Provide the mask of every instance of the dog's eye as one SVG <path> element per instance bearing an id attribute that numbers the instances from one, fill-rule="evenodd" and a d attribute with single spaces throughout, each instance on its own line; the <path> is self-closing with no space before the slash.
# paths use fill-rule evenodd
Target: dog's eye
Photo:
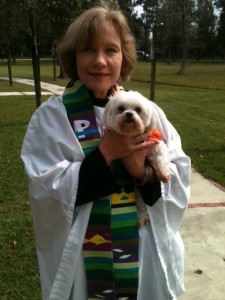
<path id="1" fill-rule="evenodd" d="M 122 113 L 125 109 L 123 106 L 119 106 L 118 109 L 118 111 Z"/>
<path id="2" fill-rule="evenodd" d="M 135 110 L 137 113 L 141 113 L 141 108 L 140 107 L 136 107 Z"/>

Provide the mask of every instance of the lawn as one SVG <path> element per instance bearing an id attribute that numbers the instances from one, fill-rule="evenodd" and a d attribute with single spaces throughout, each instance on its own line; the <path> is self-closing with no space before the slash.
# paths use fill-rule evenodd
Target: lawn
<path id="1" fill-rule="evenodd" d="M 1 170 L 0 191 L 0 211 L 1 215 L 0 230 L 0 249 L 1 253 L 0 260 L 0 299 L 20 300 L 25 299 L 40 300 L 40 293 L 39 280 L 30 207 L 28 196 L 27 183 L 22 163 L 20 159 L 20 151 L 27 124 L 36 107 L 34 97 L 22 96 L 13 97 L 8 95 L 7 97 L 0 97 L 0 123 L 1 127 L 0 136 L 1 140 L 0 149 L 0 166 Z M 225 141 L 224 137 L 225 129 L 225 65 L 201 64 L 190 63 L 187 68 L 187 73 L 183 76 L 175 75 L 179 68 L 178 64 L 168 65 L 164 63 L 157 64 L 155 101 L 166 113 L 168 118 L 177 129 L 181 136 L 184 150 L 191 157 L 194 167 L 206 177 L 225 186 Z M 148 98 L 149 92 L 150 65 L 139 63 L 130 83 L 125 84 L 127 88 L 140 91 Z M 32 78 L 32 69 L 29 61 L 19 61 L 13 67 L 13 77 Z M 45 60 L 41 65 L 41 80 L 65 86 L 67 80 L 52 81 L 52 66 Z M 11 88 L 6 81 L 0 81 L 0 91 L 33 91 L 32 87 L 14 83 Z M 7 76 L 7 67 L 5 63 L 0 62 L 0 76 Z M 47 100 L 46 96 L 42 96 L 42 101 Z"/>
<path id="2" fill-rule="evenodd" d="M 201 64 L 191 61 L 187 63 L 185 75 L 177 75 L 179 68 L 179 64 L 177 63 L 169 64 L 162 62 L 157 63 L 156 68 L 156 83 L 166 85 L 181 86 L 186 87 L 199 88 L 212 89 L 225 90 L 225 65 L 223 64 L 203 63 Z M 149 82 L 150 78 L 150 65 L 143 62 L 139 62 L 133 74 L 132 78 L 137 81 L 145 81 Z"/>
<path id="3" fill-rule="evenodd" d="M 0 238 L 0 300 L 8 299 L 13 300 L 32 299 L 36 300 L 40 299 L 38 270 L 37 265 L 30 206 L 28 197 L 27 180 L 24 175 L 24 171 L 22 163 L 20 159 L 20 151 L 23 138 L 29 118 L 34 109 L 34 103 L 33 98 L 27 97 L 0 97 L 0 103 L 1 107 L 0 116 L 0 128 L 1 126 L 0 137 L 1 141 L 0 148 L 0 166 L 1 170 L 0 191 L 0 213 L 1 217 L 0 228 L 1 233 Z"/>

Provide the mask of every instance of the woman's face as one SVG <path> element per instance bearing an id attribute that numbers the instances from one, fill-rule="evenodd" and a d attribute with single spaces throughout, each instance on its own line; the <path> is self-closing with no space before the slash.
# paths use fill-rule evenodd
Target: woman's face
<path id="1" fill-rule="evenodd" d="M 95 98 L 105 98 L 108 91 L 113 84 L 119 79 L 121 71 L 122 61 L 121 39 L 114 25 L 110 24 L 102 31 L 100 36 L 96 38 L 93 42 L 88 45 L 84 49 L 77 51 L 76 55 L 77 69 L 78 75 L 81 82 L 89 89 L 94 92 Z"/>

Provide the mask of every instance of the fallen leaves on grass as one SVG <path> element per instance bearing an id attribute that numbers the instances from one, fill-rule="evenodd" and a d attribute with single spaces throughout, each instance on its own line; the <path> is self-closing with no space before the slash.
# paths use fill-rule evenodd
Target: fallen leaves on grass
<path id="1" fill-rule="evenodd" d="M 10 240 L 9 242 L 11 247 L 14 248 L 18 247 L 17 246 L 17 241 L 15 240 Z"/>

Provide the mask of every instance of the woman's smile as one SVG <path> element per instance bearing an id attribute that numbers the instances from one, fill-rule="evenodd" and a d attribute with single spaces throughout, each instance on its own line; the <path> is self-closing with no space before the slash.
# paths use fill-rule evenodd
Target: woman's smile
<path id="1" fill-rule="evenodd" d="M 110 75 L 107 73 L 101 73 L 95 72 L 91 72 L 88 74 L 96 78 L 104 78 Z"/>
<path id="2" fill-rule="evenodd" d="M 79 79 L 87 88 L 94 92 L 95 98 L 105 98 L 110 87 L 118 81 L 121 72 L 122 60 L 121 39 L 114 25 L 109 24 L 109 26 L 101 32 L 101 36 L 93 40 L 91 44 L 82 49 L 76 53 L 77 68 Z"/>

